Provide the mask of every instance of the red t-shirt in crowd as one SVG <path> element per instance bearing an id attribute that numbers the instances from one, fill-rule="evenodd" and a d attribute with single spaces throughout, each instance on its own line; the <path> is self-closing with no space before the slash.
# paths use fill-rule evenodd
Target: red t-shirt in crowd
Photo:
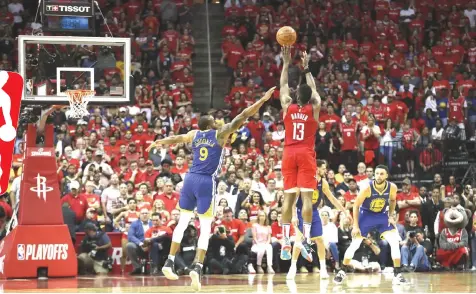
<path id="1" fill-rule="evenodd" d="M 158 199 L 162 200 L 164 203 L 165 208 L 169 213 L 174 209 L 176 208 L 178 201 L 180 196 L 179 193 L 173 191 L 170 198 L 164 193 L 157 195 L 154 196 L 154 201 Z"/>
<path id="2" fill-rule="evenodd" d="M 239 240 L 240 237 L 246 233 L 246 225 L 241 220 L 237 219 L 231 219 L 233 220 L 229 221 L 222 220 L 222 225 L 225 226 L 226 230 L 230 232 L 230 234 L 233 238 L 235 243 Z"/>
<path id="3" fill-rule="evenodd" d="M 68 194 L 61 198 L 61 203 L 69 203 L 71 210 L 75 213 L 76 217 L 76 221 L 80 222 L 84 219 L 86 212 L 88 208 L 88 200 L 82 195 L 78 195 L 75 198 L 72 194 Z"/>
<path id="4" fill-rule="evenodd" d="M 164 235 L 171 236 L 172 236 L 172 232 L 173 233 L 171 228 L 166 226 L 159 226 L 155 227 L 152 227 L 147 230 L 144 235 L 146 239 L 147 238 L 156 238 Z"/>

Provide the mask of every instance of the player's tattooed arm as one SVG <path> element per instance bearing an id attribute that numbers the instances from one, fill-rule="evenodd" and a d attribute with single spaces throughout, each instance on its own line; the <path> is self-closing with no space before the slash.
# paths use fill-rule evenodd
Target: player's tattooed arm
<path id="1" fill-rule="evenodd" d="M 263 104 L 270 99 L 276 87 L 272 87 L 266 92 L 264 96 L 252 105 L 245 109 L 239 114 L 229 123 L 224 125 L 218 132 L 218 137 L 222 138 L 228 138 L 228 136 L 232 134 L 240 128 L 247 119 L 257 113 Z"/>
<path id="2" fill-rule="evenodd" d="M 313 108 L 314 116 L 315 120 L 317 121 L 319 120 L 319 116 L 321 105 L 321 98 L 318 92 L 317 93 L 317 89 L 314 78 L 309 70 L 308 64 L 310 59 L 310 56 L 306 53 L 308 52 L 304 51 L 301 58 L 303 69 L 305 73 L 306 82 L 309 87 L 311 88 L 312 92 L 312 94 L 310 102 Z"/>
<path id="3" fill-rule="evenodd" d="M 192 142 L 195 135 L 197 131 L 196 130 L 192 130 L 186 134 L 173 136 L 162 139 L 160 139 L 152 143 L 146 150 L 148 152 L 153 148 L 157 146 L 158 145 L 166 145 L 182 143 L 188 143 Z"/>
<path id="4" fill-rule="evenodd" d="M 345 207 L 341 205 L 341 204 L 335 197 L 330 190 L 328 182 L 324 179 L 322 179 L 322 190 L 325 195 L 334 206 L 345 214 L 351 220 L 352 218 L 349 211 L 345 209 Z"/>
<path id="5" fill-rule="evenodd" d="M 287 46 L 283 46 L 282 49 L 283 66 L 280 79 L 280 99 L 281 105 L 285 113 L 286 111 L 288 106 L 292 103 L 292 99 L 290 96 L 290 92 L 288 82 L 288 70 L 291 59 L 291 48 Z"/>

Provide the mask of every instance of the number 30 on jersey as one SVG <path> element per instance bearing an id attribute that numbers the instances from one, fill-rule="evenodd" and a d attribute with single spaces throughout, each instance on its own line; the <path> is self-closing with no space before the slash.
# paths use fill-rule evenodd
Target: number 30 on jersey
<path id="1" fill-rule="evenodd" d="M 304 130 L 305 124 L 303 123 L 299 123 L 293 122 L 293 140 L 302 141 L 304 138 Z"/>

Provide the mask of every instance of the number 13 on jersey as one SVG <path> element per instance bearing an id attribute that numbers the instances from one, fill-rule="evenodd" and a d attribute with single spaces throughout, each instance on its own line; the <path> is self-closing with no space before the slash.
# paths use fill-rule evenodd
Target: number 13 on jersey
<path id="1" fill-rule="evenodd" d="M 299 123 L 293 122 L 293 140 L 302 141 L 304 138 L 304 130 L 305 124 L 303 123 Z"/>

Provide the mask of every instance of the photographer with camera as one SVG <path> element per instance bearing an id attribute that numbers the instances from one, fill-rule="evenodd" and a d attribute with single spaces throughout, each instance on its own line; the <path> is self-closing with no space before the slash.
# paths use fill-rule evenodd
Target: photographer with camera
<path id="1" fill-rule="evenodd" d="M 406 232 L 407 236 L 403 243 L 406 244 L 401 247 L 401 263 L 404 271 L 409 272 L 425 272 L 430 270 L 430 265 L 429 258 L 433 252 L 433 248 L 432 244 L 430 240 L 426 238 L 425 234 L 420 230 Z"/>
<path id="2" fill-rule="evenodd" d="M 232 259 L 233 259 L 235 251 L 235 244 L 232 236 L 227 233 L 225 226 L 221 225 L 215 228 L 215 232 L 210 239 L 209 243 L 208 258 L 207 266 L 210 274 L 225 274 L 236 272 L 238 270 L 234 268 Z"/>
<path id="3" fill-rule="evenodd" d="M 198 238 L 197 229 L 194 224 L 192 219 L 184 233 L 184 237 L 180 245 L 180 249 L 179 253 L 175 256 L 175 268 L 178 276 L 185 274 L 187 276 L 190 272 L 190 268 L 193 268 L 192 264 L 193 265 L 196 253 Z"/>
<path id="4" fill-rule="evenodd" d="M 371 231 L 364 240 L 355 254 L 349 265 L 349 267 L 358 272 L 378 272 L 381 268 L 379 261 L 380 249 L 376 241 L 381 239 L 380 238 L 378 231 Z"/>
<path id="5" fill-rule="evenodd" d="M 108 256 L 108 251 L 112 246 L 110 239 L 105 232 L 99 231 L 97 227 L 92 223 L 85 224 L 85 236 L 81 243 L 80 250 L 81 252 L 78 256 L 78 274 L 85 274 L 93 273 L 98 274 L 107 274 L 112 268 L 112 260 L 110 256 Z"/>

